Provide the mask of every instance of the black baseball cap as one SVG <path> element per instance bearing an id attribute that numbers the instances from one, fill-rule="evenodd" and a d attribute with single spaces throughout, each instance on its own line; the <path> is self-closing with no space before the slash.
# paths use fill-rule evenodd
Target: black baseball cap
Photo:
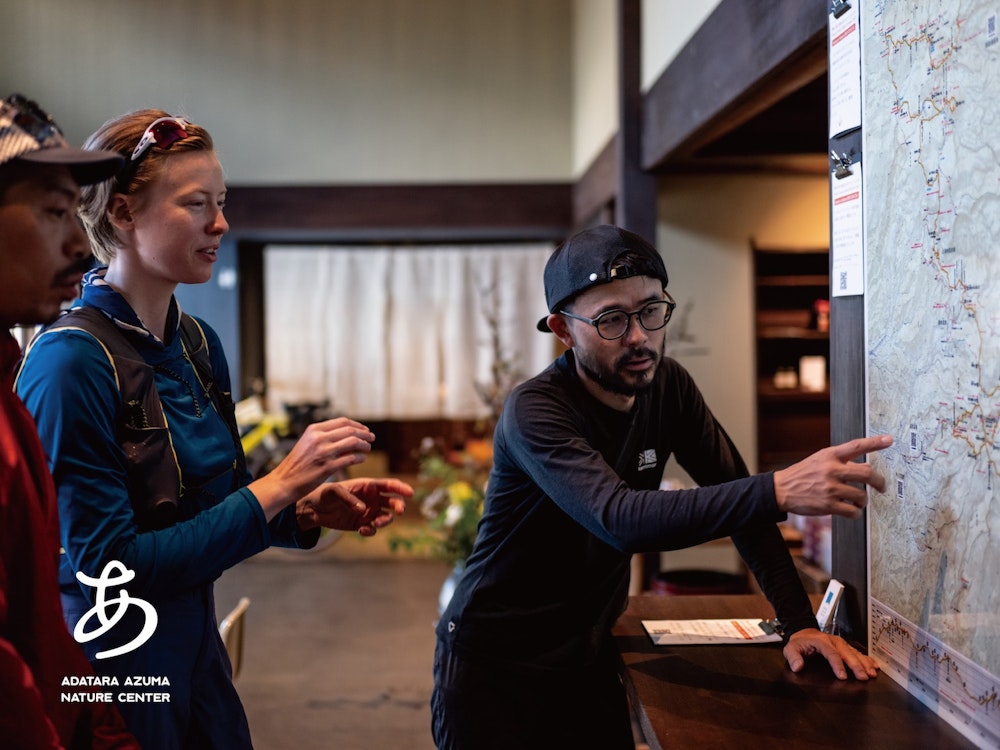
<path id="1" fill-rule="evenodd" d="M 576 296 L 590 287 L 633 276 L 647 276 L 658 279 L 667 287 L 668 277 L 661 255 L 652 245 L 638 235 L 613 225 L 600 225 L 579 232 L 558 246 L 547 261 L 544 271 L 544 284 L 546 300 L 550 314 L 560 311 Z M 615 261 L 627 254 L 632 255 L 631 262 L 623 267 L 617 267 Z M 537 330 L 544 332 L 550 332 L 546 316 L 537 322 Z"/>
<path id="2" fill-rule="evenodd" d="M 50 115 L 43 110 L 33 101 L 20 94 L 12 94 L 0 103 L 0 166 L 15 162 L 62 166 L 67 167 L 78 184 L 85 185 L 102 181 L 114 175 L 124 162 L 123 157 L 111 151 L 88 150 L 71 147 Z"/>

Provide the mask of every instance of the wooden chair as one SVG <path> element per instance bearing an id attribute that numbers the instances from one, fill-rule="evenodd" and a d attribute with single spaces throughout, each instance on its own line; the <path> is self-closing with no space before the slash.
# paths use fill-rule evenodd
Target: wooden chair
<path id="1" fill-rule="evenodd" d="M 238 675 L 241 665 L 244 635 L 245 614 L 251 603 L 249 597 L 242 597 L 234 608 L 226 616 L 219 625 L 219 631 L 229 657 L 232 668 L 232 677 L 234 682 Z"/>

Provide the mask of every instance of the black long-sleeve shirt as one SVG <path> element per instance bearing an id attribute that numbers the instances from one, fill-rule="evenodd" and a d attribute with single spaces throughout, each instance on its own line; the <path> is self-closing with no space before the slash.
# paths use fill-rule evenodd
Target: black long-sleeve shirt
<path id="1" fill-rule="evenodd" d="M 518 387 L 507 400 L 494 437 L 494 463 L 478 538 L 457 590 L 438 626 L 438 636 L 448 647 L 470 659 L 497 661 L 527 669 L 573 669 L 587 666 L 626 605 L 631 554 L 686 547 L 730 535 L 789 634 L 817 624 L 776 522 L 785 518 L 776 505 L 772 474 L 751 476 L 731 440 L 713 416 L 689 374 L 676 362 L 665 357 L 650 388 L 640 391 L 630 412 L 612 410 L 589 394 L 577 376 L 573 352 L 568 351 L 542 373 Z M 671 453 L 700 486 L 694 490 L 665 491 L 657 489 Z"/>

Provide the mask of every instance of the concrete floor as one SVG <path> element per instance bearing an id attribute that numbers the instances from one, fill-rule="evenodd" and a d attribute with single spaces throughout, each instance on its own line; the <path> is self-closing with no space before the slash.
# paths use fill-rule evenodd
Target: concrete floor
<path id="1" fill-rule="evenodd" d="M 433 685 L 432 669 L 438 601 L 441 586 L 451 570 L 446 563 L 407 553 L 389 552 L 387 541 L 392 533 L 411 531 L 419 519 L 410 514 L 370 539 L 344 534 L 321 552 L 269 550 L 226 572 L 216 585 L 217 614 L 221 619 L 244 595 L 252 600 L 245 618 L 245 638 L 242 665 L 235 682 L 246 710 L 256 750 L 370 750 L 381 747 L 396 750 L 435 750 L 430 731 L 430 697 Z M 637 725 L 633 724 L 637 750 L 648 750 Z"/>
<path id="2" fill-rule="evenodd" d="M 270 550 L 226 572 L 216 586 L 217 613 L 221 619 L 243 595 L 252 599 L 245 621 L 245 638 L 242 667 L 235 683 L 245 705 L 256 750 L 366 750 L 383 747 L 405 750 L 432 750 L 429 702 L 433 682 L 432 665 L 438 593 L 450 569 L 444 562 L 395 555 L 386 549 L 387 529 L 371 540 L 347 535 L 321 553 L 307 553 Z"/>

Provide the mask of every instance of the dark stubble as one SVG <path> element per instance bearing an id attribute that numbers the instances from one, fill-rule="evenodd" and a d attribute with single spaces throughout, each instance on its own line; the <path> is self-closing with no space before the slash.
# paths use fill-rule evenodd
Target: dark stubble
<path id="1" fill-rule="evenodd" d="M 603 389 L 611 393 L 628 397 L 632 397 L 642 390 L 650 386 L 663 354 L 648 347 L 634 347 L 622 353 L 609 368 L 602 366 L 588 356 L 581 356 L 578 350 L 576 354 L 579 365 L 586 375 Z M 629 361 L 648 358 L 652 360 L 651 366 L 640 375 L 629 371 L 624 367 Z"/>

